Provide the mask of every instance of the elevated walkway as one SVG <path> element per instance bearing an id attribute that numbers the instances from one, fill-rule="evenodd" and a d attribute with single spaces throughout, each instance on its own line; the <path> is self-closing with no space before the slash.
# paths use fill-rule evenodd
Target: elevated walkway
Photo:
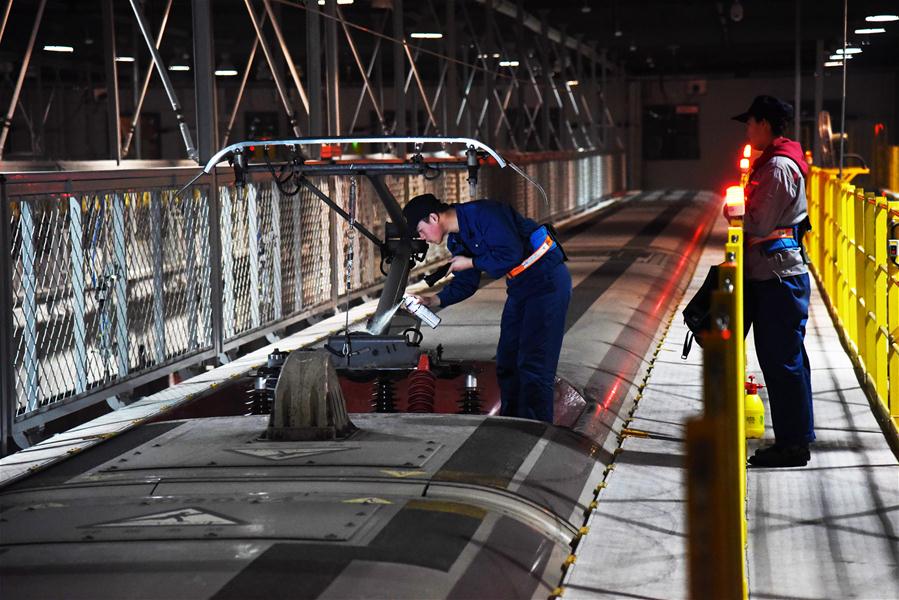
<path id="1" fill-rule="evenodd" d="M 817 437 L 808 467 L 790 469 L 748 469 L 747 490 L 748 545 L 746 554 L 750 597 L 762 599 L 785 598 L 818 599 L 847 598 L 885 599 L 899 597 L 899 468 L 844 351 L 817 286 L 813 283 L 806 347 L 811 362 Z M 588 523 L 590 530 L 577 549 L 577 558 L 563 581 L 563 598 L 687 598 L 688 583 L 684 423 L 702 412 L 702 350 L 695 346 L 688 360 L 680 359 L 686 328 L 679 314 L 702 282 L 708 267 L 720 262 L 726 225 L 719 219 L 667 333 L 615 459 Z M 760 374 L 750 334 L 748 341 L 748 372 Z M 772 440 L 751 441 L 748 453 Z"/>

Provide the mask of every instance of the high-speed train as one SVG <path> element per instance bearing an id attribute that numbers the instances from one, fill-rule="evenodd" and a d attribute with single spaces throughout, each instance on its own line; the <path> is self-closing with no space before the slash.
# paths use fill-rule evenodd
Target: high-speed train
<path id="1" fill-rule="evenodd" d="M 377 341 L 354 336 L 353 347 L 379 350 L 358 353 L 355 365 L 343 347 L 348 336 L 336 336 L 314 349 L 273 354 L 264 368 L 0 490 L 0 593 L 5 598 L 519 598 L 552 596 L 585 533 L 585 525 L 653 358 L 652 354 L 692 269 L 716 208 L 711 195 L 664 191 L 632 195 L 561 228 L 575 287 L 558 375 L 554 424 L 497 416 L 498 396 L 492 372 L 492 350 L 504 293 L 503 282 L 483 284 L 477 305 L 459 304 L 440 313 L 445 325 L 407 349 L 408 336 L 385 327 Z M 410 261 L 402 259 L 401 286 L 384 294 L 403 293 Z M 363 359 L 374 354 L 398 361 L 368 365 Z M 405 329 L 399 316 L 393 327 Z"/>

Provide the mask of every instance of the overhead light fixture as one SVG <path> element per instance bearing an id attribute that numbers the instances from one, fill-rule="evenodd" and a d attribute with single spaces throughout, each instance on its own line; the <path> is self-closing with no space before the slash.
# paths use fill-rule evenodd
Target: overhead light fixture
<path id="1" fill-rule="evenodd" d="M 844 60 L 844 55 L 840 54 L 834 54 L 829 56 L 829 60 Z M 854 58 L 852 55 L 848 54 L 845 57 L 846 59 L 850 59 Z"/>
<path id="2" fill-rule="evenodd" d="M 354 3 L 354 0 L 337 0 L 337 4 L 340 5 L 350 5 Z M 318 0 L 318 4 L 319 6 L 323 6 L 326 4 L 325 0 Z"/>
<path id="3" fill-rule="evenodd" d="M 73 53 L 75 49 L 71 46 L 65 45 L 44 45 L 43 48 L 44 51 L 52 52 L 67 53 Z"/>
<path id="4" fill-rule="evenodd" d="M 115 58 L 116 63 L 117 62 L 129 63 L 133 63 L 135 62 L 135 58 L 130 56 L 119 56 Z"/>
<path id="5" fill-rule="evenodd" d="M 413 32 L 409 37 L 416 39 L 443 39 L 443 33 L 430 32 Z"/>
<path id="6" fill-rule="evenodd" d="M 887 31 L 883 28 L 862 28 L 854 30 L 854 33 L 860 35 L 867 35 L 884 33 Z"/>
<path id="7" fill-rule="evenodd" d="M 519 66 L 519 61 L 515 60 L 507 60 L 505 61 L 501 61 L 499 62 L 499 66 L 508 67 L 515 67 Z"/>
<path id="8" fill-rule="evenodd" d="M 173 64 L 168 67 L 168 71 L 179 72 L 185 72 L 190 71 L 190 66 L 186 65 L 178 64 Z M 220 74 L 217 70 L 216 75 Z"/>
<path id="9" fill-rule="evenodd" d="M 867 16 L 865 20 L 868 22 L 874 22 L 878 23 L 899 21 L 899 15 L 891 14 L 882 14 L 880 15 Z"/>
<path id="10" fill-rule="evenodd" d="M 501 54 L 499 53 L 493 53 L 492 56 L 493 58 L 497 58 L 497 59 L 501 57 Z"/>
<path id="11" fill-rule="evenodd" d="M 566 83 L 567 86 L 571 87 L 579 85 L 579 81 L 577 80 L 570 80 L 566 81 Z"/>
<path id="12" fill-rule="evenodd" d="M 844 49 L 841 48 L 836 50 L 835 53 L 839 55 L 848 55 L 859 54 L 863 52 L 862 49 L 853 47 L 848 47 Z"/>
<path id="13" fill-rule="evenodd" d="M 637 48 L 636 44 L 632 42 L 629 47 L 629 51 L 631 52 L 635 52 L 637 49 Z"/>
<path id="14" fill-rule="evenodd" d="M 843 66 L 844 63 L 841 61 L 829 61 L 824 63 L 825 68 L 826 67 L 838 67 Z"/>
<path id="15" fill-rule="evenodd" d="M 224 77 L 237 76 L 239 72 L 235 69 L 231 68 L 221 68 L 223 69 L 218 69 L 213 73 L 217 76 Z"/>

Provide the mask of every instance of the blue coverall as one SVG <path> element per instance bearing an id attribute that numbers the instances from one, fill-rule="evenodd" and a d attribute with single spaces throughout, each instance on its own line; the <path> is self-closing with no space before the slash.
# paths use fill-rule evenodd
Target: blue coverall
<path id="1" fill-rule="evenodd" d="M 556 246 L 522 273 L 507 281 L 507 297 L 501 321 L 501 332 L 497 350 L 497 376 L 501 394 L 501 414 L 550 422 L 553 418 L 554 383 L 565 327 L 566 315 L 571 295 L 571 279 L 560 250 Z M 482 270 L 494 279 L 502 278 L 532 253 L 529 236 L 539 227 L 537 223 L 522 216 L 507 204 L 491 200 L 479 200 L 455 206 L 460 232 L 448 234 L 447 246 L 451 254 L 468 256 L 473 259 L 474 268 L 457 272 L 454 278 L 438 295 L 442 306 L 449 306 L 470 297 L 478 288 Z"/>
<path id="2" fill-rule="evenodd" d="M 810 296 L 810 280 L 800 247 L 795 239 L 757 243 L 752 243 L 753 238 L 768 236 L 774 229 L 798 225 L 807 217 L 804 179 L 795 162 L 783 156 L 775 156 L 752 170 L 749 180 L 744 226 L 749 244 L 745 254 L 745 277 L 744 322 L 746 331 L 752 326 L 758 358 L 767 388 L 776 443 L 786 445 L 805 445 L 815 440 L 810 367 L 804 344 Z"/>

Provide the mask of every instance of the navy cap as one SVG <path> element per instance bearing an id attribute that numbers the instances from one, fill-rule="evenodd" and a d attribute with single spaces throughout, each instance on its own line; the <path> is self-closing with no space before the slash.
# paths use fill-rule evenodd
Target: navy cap
<path id="1" fill-rule="evenodd" d="M 764 119 L 770 122 L 785 121 L 792 120 L 794 113 L 793 105 L 782 101 L 775 97 L 767 95 L 760 95 L 755 98 L 747 111 L 731 118 L 742 123 L 747 122 L 749 117 L 751 116 L 758 120 Z"/>
<path id="2" fill-rule="evenodd" d="M 444 211 L 450 207 L 441 201 L 432 194 L 426 193 L 412 198 L 403 209 L 403 214 L 408 226 L 413 234 L 417 229 L 419 222 L 425 219 L 432 213 L 439 213 Z"/>

